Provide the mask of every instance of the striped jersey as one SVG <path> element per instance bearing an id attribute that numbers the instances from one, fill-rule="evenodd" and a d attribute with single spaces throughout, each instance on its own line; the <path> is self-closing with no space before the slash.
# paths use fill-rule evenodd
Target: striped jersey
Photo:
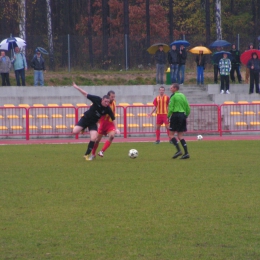
<path id="1" fill-rule="evenodd" d="M 167 114 L 168 112 L 168 107 L 170 98 L 166 95 L 160 96 L 160 95 L 156 97 L 153 102 L 154 106 L 158 109 L 156 109 L 156 114 Z"/>
<path id="2" fill-rule="evenodd" d="M 107 121 L 112 122 L 112 121 L 111 117 L 107 114 L 105 115 L 102 117 L 101 116 L 100 123 L 101 123 L 105 121 Z M 111 105 L 109 105 L 115 117 L 116 104 L 115 100 L 111 103 L 109 104 Z"/>

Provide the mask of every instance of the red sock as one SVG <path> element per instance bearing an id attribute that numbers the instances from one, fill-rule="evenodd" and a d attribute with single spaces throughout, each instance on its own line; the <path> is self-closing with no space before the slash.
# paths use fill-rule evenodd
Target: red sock
<path id="1" fill-rule="evenodd" d="M 160 130 L 156 130 L 156 140 L 160 140 Z"/>
<path id="2" fill-rule="evenodd" d="M 92 151 L 92 155 L 95 155 L 97 149 L 99 145 L 99 143 L 95 143 L 93 148 Z"/>
<path id="3" fill-rule="evenodd" d="M 101 150 L 104 152 L 108 149 L 111 144 L 111 142 L 107 140 L 104 144 L 103 148 Z"/>

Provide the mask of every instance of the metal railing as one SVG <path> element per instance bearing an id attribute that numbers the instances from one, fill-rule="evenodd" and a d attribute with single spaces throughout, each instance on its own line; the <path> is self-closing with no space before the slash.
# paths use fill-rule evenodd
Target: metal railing
<path id="1" fill-rule="evenodd" d="M 70 106 L 41 106 L 37 107 L 0 107 L 0 138 L 24 138 L 28 140 L 32 138 L 52 138 L 65 137 L 78 139 L 84 137 L 84 135 L 73 135 L 72 132 L 73 127 L 89 106 L 82 106 L 78 107 Z M 260 102 L 258 103 L 242 103 L 217 105 L 211 104 L 201 104 L 191 105 L 191 112 L 187 121 L 187 134 L 219 134 L 220 136 L 226 133 L 249 132 L 260 132 Z M 156 114 L 149 117 L 148 116 L 154 106 L 144 105 L 130 105 L 128 106 L 117 106 L 116 117 L 117 124 L 124 138 L 132 136 L 138 136 L 155 135 Z M 166 134 L 166 129 L 162 126 L 162 133 Z M 84 134 L 88 135 L 88 131 Z"/>

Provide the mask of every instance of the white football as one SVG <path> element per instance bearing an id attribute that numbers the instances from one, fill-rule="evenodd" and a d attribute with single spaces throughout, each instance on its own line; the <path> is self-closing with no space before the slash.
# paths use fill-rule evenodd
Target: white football
<path id="1" fill-rule="evenodd" d="M 202 135 L 198 135 L 197 138 L 197 140 L 202 140 L 203 138 L 203 136 Z"/>
<path id="2" fill-rule="evenodd" d="M 131 159 L 134 159 L 138 157 L 138 151 L 135 149 L 130 149 L 128 155 Z"/>

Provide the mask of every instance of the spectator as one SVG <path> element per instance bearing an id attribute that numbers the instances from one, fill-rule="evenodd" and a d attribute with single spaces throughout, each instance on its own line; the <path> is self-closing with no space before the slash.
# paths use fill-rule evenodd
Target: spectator
<path id="1" fill-rule="evenodd" d="M 246 70 L 246 74 L 245 79 L 246 77 L 246 83 L 249 83 L 250 71 L 250 70 L 247 66 Z M 253 43 L 250 43 L 248 47 L 248 50 L 254 49 Z"/>
<path id="2" fill-rule="evenodd" d="M 0 70 L 2 81 L 2 86 L 10 86 L 9 74 L 11 67 L 11 62 L 9 57 L 5 55 L 5 51 L 1 51 L 0 62 Z"/>
<path id="3" fill-rule="evenodd" d="M 184 83 L 185 77 L 184 73 L 185 75 L 185 65 L 187 57 L 187 53 L 185 48 L 184 45 L 180 45 L 180 49 L 179 52 L 180 56 L 178 69 L 177 80 L 180 85 L 183 85 Z"/>
<path id="4" fill-rule="evenodd" d="M 230 76 L 231 80 L 234 84 L 235 80 L 234 72 L 236 71 L 237 76 L 239 84 L 240 82 L 241 84 L 242 80 L 240 70 L 240 63 L 241 65 L 240 58 L 240 51 L 236 49 L 236 45 L 234 43 L 231 50 L 230 51 L 231 55 L 232 53 L 231 67 Z"/>
<path id="5" fill-rule="evenodd" d="M 22 81 L 22 86 L 25 86 L 25 70 L 27 70 L 27 64 L 26 59 L 23 53 L 21 52 L 19 47 L 15 47 L 15 52 L 13 62 L 15 74 L 17 86 L 21 86 L 20 81 L 20 76 Z"/>
<path id="6" fill-rule="evenodd" d="M 199 51 L 199 55 L 197 55 L 195 60 L 197 65 L 197 85 L 202 85 L 203 87 L 204 83 L 204 73 L 206 62 L 206 58 L 204 54 L 203 56 L 203 51 Z"/>
<path id="7" fill-rule="evenodd" d="M 249 94 L 252 94 L 254 91 L 254 83 L 255 85 L 255 92 L 258 93 L 259 93 L 259 81 L 260 63 L 260 59 L 259 61 L 257 53 L 252 53 L 252 59 L 249 60 L 247 64 L 247 68 L 249 69 L 250 73 L 250 83 Z"/>
<path id="8" fill-rule="evenodd" d="M 217 84 L 218 82 L 218 76 L 220 71 L 219 68 L 219 63 L 215 61 L 213 61 L 214 75 L 214 83 Z M 222 48 L 218 46 L 216 49 L 216 51 L 212 54 L 212 58 L 216 52 L 220 52 L 222 49 Z"/>
<path id="9" fill-rule="evenodd" d="M 179 62 L 179 51 L 177 50 L 176 45 L 172 45 L 171 49 L 168 53 L 168 61 L 170 66 L 171 76 L 171 83 L 176 83 L 177 81 L 177 77 Z"/>
<path id="10" fill-rule="evenodd" d="M 156 65 L 156 84 L 164 84 L 163 80 L 164 76 L 165 67 L 166 61 L 166 53 L 164 52 L 163 47 L 161 44 L 158 48 L 160 48 L 156 51 L 155 55 Z"/>
<path id="11" fill-rule="evenodd" d="M 231 67 L 231 63 L 230 59 L 227 58 L 227 53 L 225 53 L 224 52 L 222 60 L 221 58 L 219 62 L 220 75 L 221 81 L 220 94 L 224 94 L 224 90 L 226 94 L 230 94 L 229 87 L 229 78 Z"/>
<path id="12" fill-rule="evenodd" d="M 46 71 L 45 68 L 45 63 L 40 51 L 37 48 L 36 51 L 36 56 L 35 54 L 31 62 L 31 66 L 34 70 L 34 86 L 38 86 L 38 82 L 40 85 L 40 86 L 44 86 L 44 71 Z"/>

